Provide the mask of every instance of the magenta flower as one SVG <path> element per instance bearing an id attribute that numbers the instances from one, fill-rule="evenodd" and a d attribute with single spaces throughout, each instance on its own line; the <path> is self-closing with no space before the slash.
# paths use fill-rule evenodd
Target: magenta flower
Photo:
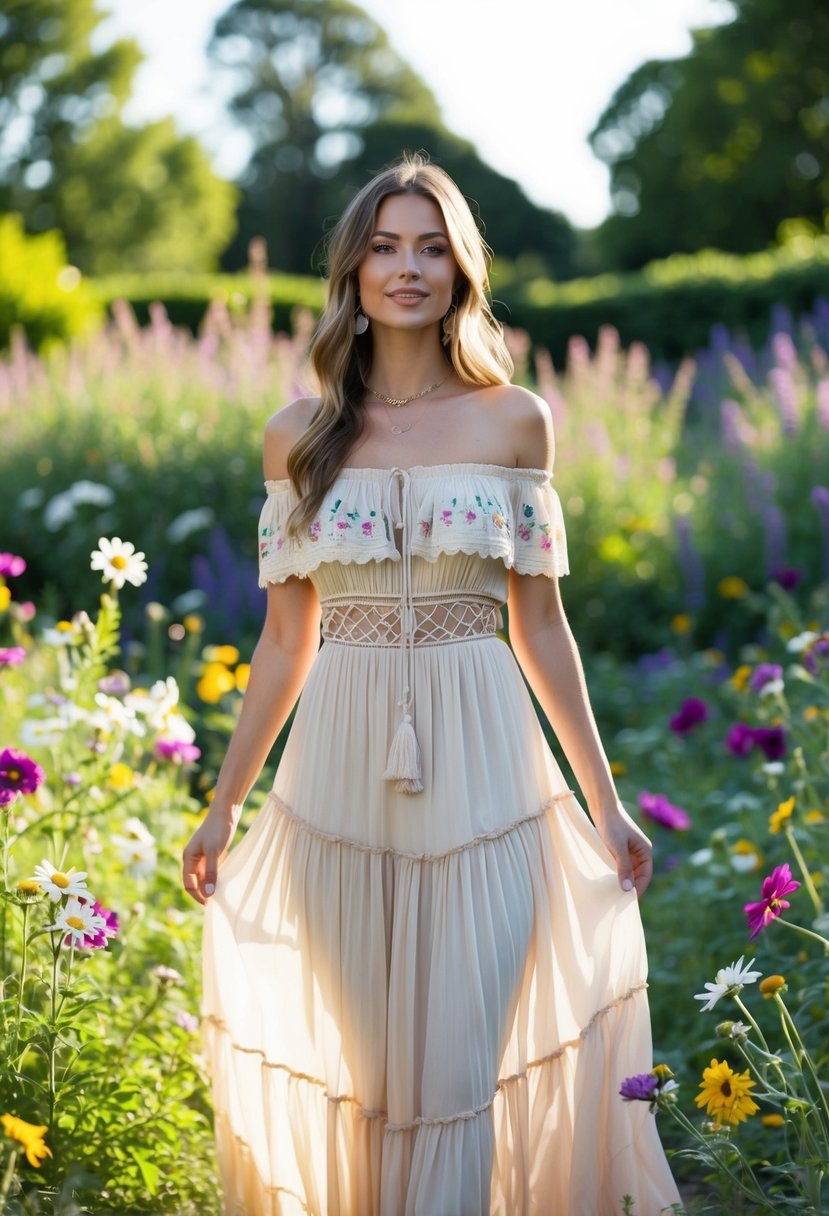
<path id="1" fill-rule="evenodd" d="M 195 744 L 174 739 L 164 739 L 160 738 L 155 742 L 154 749 L 159 758 L 171 760 L 175 763 L 190 763 L 198 759 L 202 752 Z"/>
<path id="2" fill-rule="evenodd" d="M 766 685 L 775 680 L 782 678 L 783 672 L 781 665 L 766 663 L 760 663 L 754 670 L 749 680 L 748 685 L 751 691 L 759 693 Z"/>
<path id="3" fill-rule="evenodd" d="M 691 823 L 690 817 L 685 810 L 670 803 L 664 795 L 642 791 L 639 795 L 638 801 L 643 814 L 654 821 L 672 830 L 679 831 L 689 830 Z"/>
<path id="4" fill-rule="evenodd" d="M 784 731 L 779 727 L 752 727 L 739 722 L 732 725 L 727 732 L 725 743 L 729 750 L 735 755 L 742 757 L 747 756 L 756 745 L 762 750 L 768 760 L 777 760 L 782 758 L 786 751 L 786 740 Z"/>
<path id="5" fill-rule="evenodd" d="M 0 754 L 0 805 L 6 805 L 14 800 L 18 794 L 33 794 L 45 780 L 44 770 L 24 752 L 7 747 Z"/>
<path id="6" fill-rule="evenodd" d="M 26 567 L 26 563 L 23 558 L 7 552 L 0 552 L 0 576 L 9 577 L 16 577 L 25 571 Z"/>
<path id="7" fill-rule="evenodd" d="M 802 572 L 796 568 L 781 567 L 774 570 L 771 576 L 773 581 L 777 582 L 784 590 L 793 590 L 801 580 L 802 576 Z"/>
<path id="8" fill-rule="evenodd" d="M 762 885 L 762 900 L 744 905 L 744 911 L 747 917 L 752 938 L 758 935 L 760 931 L 781 915 L 781 910 L 789 908 L 790 902 L 782 897 L 795 891 L 801 884 L 792 878 L 788 862 L 774 868 L 770 876 L 765 878 Z"/>
<path id="9" fill-rule="evenodd" d="M 621 1084 L 619 1092 L 625 1101 L 639 1100 L 644 1101 L 651 1101 L 654 1097 L 659 1086 L 659 1077 L 649 1073 L 643 1073 L 626 1078 Z"/>
<path id="10" fill-rule="evenodd" d="M 670 728 L 674 733 L 683 734 L 690 732 L 694 727 L 707 720 L 709 713 L 706 704 L 698 698 L 687 698 L 682 704 L 678 713 L 672 716 L 669 721 Z"/>
<path id="11" fill-rule="evenodd" d="M 26 657 L 26 651 L 23 647 L 13 646 L 15 647 L 0 648 L 0 666 L 18 667 Z"/>
<path id="12" fill-rule="evenodd" d="M 116 936 L 119 930 L 119 919 L 116 913 L 103 907 L 98 901 L 93 900 L 93 913 L 104 918 L 105 924 L 93 933 L 84 935 L 80 940 L 75 943 L 77 949 L 91 950 L 105 948 L 109 939 Z M 64 945 L 69 945 L 71 940 L 71 934 L 64 939 Z"/>

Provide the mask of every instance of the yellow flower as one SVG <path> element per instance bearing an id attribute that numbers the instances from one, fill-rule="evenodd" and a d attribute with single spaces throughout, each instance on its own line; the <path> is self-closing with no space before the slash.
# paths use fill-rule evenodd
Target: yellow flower
<path id="1" fill-rule="evenodd" d="M 745 597 L 749 593 L 749 588 L 745 581 L 738 576 L 728 576 L 720 580 L 717 586 L 718 592 L 722 598 L 731 599 L 740 599 Z"/>
<path id="2" fill-rule="evenodd" d="M 778 834 L 791 818 L 796 800 L 794 796 L 791 797 L 778 805 L 777 809 L 769 818 L 769 829 L 772 834 Z"/>
<path id="3" fill-rule="evenodd" d="M 680 613 L 675 615 L 671 618 L 670 625 L 673 632 L 679 635 L 683 635 L 689 633 L 692 627 L 692 619 L 690 615 L 686 613 Z"/>
<path id="4" fill-rule="evenodd" d="M 762 855 L 755 844 L 746 838 L 741 838 L 734 842 L 732 849 L 733 853 L 739 857 L 754 858 L 754 863 L 751 867 L 752 870 L 759 869 L 762 865 L 763 860 Z"/>
<path id="5" fill-rule="evenodd" d="M 36 879 L 31 878 L 18 881 L 15 888 L 18 898 L 23 902 L 27 903 L 35 901 L 41 897 L 44 893 L 40 884 Z"/>
<path id="6" fill-rule="evenodd" d="M 760 1109 L 748 1092 L 756 1083 L 749 1075 L 747 1070 L 741 1074 L 735 1074 L 726 1061 L 721 1062 L 712 1057 L 710 1066 L 704 1069 L 699 1093 L 694 1101 L 719 1123 L 738 1124 Z"/>
<path id="7" fill-rule="evenodd" d="M 234 645 L 212 645 L 205 648 L 203 655 L 205 659 L 208 663 L 218 663 L 227 666 L 232 666 L 238 662 L 240 656 L 239 651 Z"/>
<path id="8" fill-rule="evenodd" d="M 196 687 L 197 693 L 201 700 L 207 703 L 216 704 L 226 692 L 233 690 L 236 685 L 235 678 L 225 665 L 219 662 L 210 662 L 205 667 Z"/>
<path id="9" fill-rule="evenodd" d="M 627 771 L 626 765 L 620 761 L 614 760 L 610 762 L 610 770 L 612 775 L 616 777 L 625 775 Z"/>
<path id="10" fill-rule="evenodd" d="M 762 1125 L 768 1128 L 779 1128 L 785 1126 L 785 1118 L 781 1115 L 777 1113 L 772 1113 L 761 1116 L 761 1121 Z"/>
<path id="11" fill-rule="evenodd" d="M 182 624 L 188 633 L 201 633 L 204 628 L 204 622 L 202 618 L 196 614 L 189 614 L 184 617 Z"/>
<path id="12" fill-rule="evenodd" d="M 734 688 L 738 691 L 743 691 L 746 687 L 752 671 L 752 667 L 747 664 L 743 664 L 736 669 L 731 678 L 731 682 Z"/>
<path id="13" fill-rule="evenodd" d="M 0 584 L 0 612 L 6 611 L 11 601 L 11 590 L 4 584 Z"/>
<path id="14" fill-rule="evenodd" d="M 657 1077 L 662 1081 L 666 1080 L 674 1076 L 673 1072 L 667 1064 L 660 1064 L 653 1067 L 650 1074 Z"/>
<path id="15" fill-rule="evenodd" d="M 236 688 L 239 692 L 244 692 L 247 688 L 250 672 L 250 665 L 246 663 L 241 663 L 236 668 L 234 674 L 235 678 Z"/>
<path id="16" fill-rule="evenodd" d="M 52 1156 L 52 1151 L 44 1144 L 43 1137 L 48 1125 L 34 1125 L 8 1113 L 0 1116 L 0 1121 L 8 1137 L 18 1142 L 24 1146 L 27 1159 L 33 1167 L 38 1168 L 45 1157 Z"/>
<path id="17" fill-rule="evenodd" d="M 805 721 L 812 721 L 819 720 L 822 715 L 821 707 L 811 705 L 804 708 L 802 716 Z"/>
<path id="18" fill-rule="evenodd" d="M 124 763 L 118 762 L 111 766 L 107 779 L 107 783 L 113 790 L 125 790 L 133 787 L 134 781 L 134 773 L 130 766 Z"/>
<path id="19" fill-rule="evenodd" d="M 709 666 L 718 667 L 722 666 L 726 660 L 726 656 L 722 650 L 715 648 L 707 648 L 702 653 L 705 660 Z"/>
<path id="20" fill-rule="evenodd" d="M 805 813 L 803 819 L 805 824 L 812 825 L 823 823 L 824 819 L 823 813 L 816 809 L 811 809 Z"/>
<path id="21" fill-rule="evenodd" d="M 781 975 L 770 975 L 761 980 L 758 987 L 765 999 L 771 999 L 778 992 L 785 987 L 786 983 L 785 977 Z"/>

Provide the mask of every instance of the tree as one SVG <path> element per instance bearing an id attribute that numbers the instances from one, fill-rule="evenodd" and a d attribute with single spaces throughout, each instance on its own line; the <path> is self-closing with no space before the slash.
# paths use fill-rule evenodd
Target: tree
<path id="1" fill-rule="evenodd" d="M 70 260 L 88 273 L 116 269 L 212 269 L 232 234 L 236 191 L 213 173 L 205 153 L 192 137 L 179 137 L 170 119 L 138 128 L 124 126 L 120 117 L 142 54 L 135 43 L 125 39 L 96 54 L 91 47 L 91 37 L 104 15 L 96 10 L 96 0 L 5 0 L 0 19 L 0 211 L 21 213 L 31 233 L 57 228 L 65 234 Z"/>
<path id="2" fill-rule="evenodd" d="M 486 167 L 470 144 L 448 133 L 429 89 L 390 46 L 386 35 L 368 15 L 348 0 L 240 0 L 218 20 L 208 51 L 217 64 L 234 71 L 239 81 L 230 110 L 251 134 L 256 149 L 239 182 L 243 193 L 237 238 L 226 252 L 223 264 L 232 269 L 244 264 L 251 236 L 265 236 L 271 262 L 283 270 L 306 273 L 319 263 L 321 237 L 356 191 L 378 170 L 398 158 L 403 150 L 424 150 L 458 179 L 468 194 L 479 202 L 490 239 L 501 256 L 515 257 L 524 252 L 540 256 L 545 265 L 569 273 L 575 238 L 566 219 L 531 205 L 515 183 Z"/>
<path id="3" fill-rule="evenodd" d="M 637 69 L 615 94 L 590 136 L 593 149 L 610 167 L 614 212 L 594 234 L 603 264 L 631 270 L 654 258 L 711 246 L 735 252 L 753 252 L 777 241 L 782 221 L 802 216 L 820 230 L 829 216 L 829 10 L 810 0 L 733 0 L 736 18 L 718 28 L 693 31 L 693 50 L 681 60 L 648 62 Z"/>

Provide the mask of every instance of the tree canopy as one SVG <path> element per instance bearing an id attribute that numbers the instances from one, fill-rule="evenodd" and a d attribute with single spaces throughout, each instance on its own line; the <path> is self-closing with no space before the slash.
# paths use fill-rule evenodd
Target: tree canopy
<path id="1" fill-rule="evenodd" d="M 732 0 L 737 15 L 728 25 L 693 31 L 693 50 L 680 60 L 652 60 L 640 66 L 616 92 L 589 137 L 594 151 L 610 168 L 614 212 L 594 234 L 602 264 L 632 270 L 655 258 L 710 247 L 741 253 L 762 249 L 778 240 L 781 222 L 800 216 L 820 230 L 829 224 L 829 9 L 810 0 Z"/>
<path id="2" fill-rule="evenodd" d="M 120 269 L 212 269 L 233 232 L 236 191 L 213 173 L 207 156 L 195 138 L 179 135 L 170 119 L 138 127 L 125 126 L 120 117 L 142 54 L 133 40 L 119 40 L 99 53 L 92 49 L 91 38 L 104 15 L 96 9 L 96 0 L 6 0 L 0 16 L 0 211 L 20 213 L 32 234 L 54 228 L 63 231 L 70 259 L 84 271 L 96 273 Z"/>
<path id="3" fill-rule="evenodd" d="M 319 264 L 322 234 L 371 175 L 406 151 L 423 150 L 456 177 L 461 187 L 478 204 L 490 243 L 506 258 L 530 253 L 563 277 L 572 272 L 576 238 L 566 218 L 533 205 L 515 183 L 485 166 L 469 143 L 448 132 L 432 92 L 391 46 L 385 33 L 369 15 L 348 0 L 239 0 L 218 20 L 208 49 L 213 62 L 233 73 L 232 113 L 250 135 L 255 149 L 239 183 L 242 193 L 237 236 L 222 261 L 229 270 L 244 265 L 251 236 L 265 236 L 271 263 L 283 270 L 304 273 Z"/>

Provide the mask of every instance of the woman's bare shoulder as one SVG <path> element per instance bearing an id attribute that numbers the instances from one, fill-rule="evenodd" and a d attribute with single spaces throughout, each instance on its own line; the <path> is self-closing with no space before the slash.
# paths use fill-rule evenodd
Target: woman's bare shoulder
<path id="1" fill-rule="evenodd" d="M 268 420 L 265 426 L 263 459 L 265 478 L 271 480 L 288 478 L 287 460 L 290 450 L 308 427 L 320 403 L 320 397 L 306 397 L 297 399 L 275 412 Z"/>
<path id="2" fill-rule="evenodd" d="M 541 468 L 552 469 L 555 449 L 553 422 L 549 405 L 541 396 L 520 385 L 504 384 L 487 389 L 488 404 L 495 409 L 513 448 L 515 466 L 521 468 Z"/>

